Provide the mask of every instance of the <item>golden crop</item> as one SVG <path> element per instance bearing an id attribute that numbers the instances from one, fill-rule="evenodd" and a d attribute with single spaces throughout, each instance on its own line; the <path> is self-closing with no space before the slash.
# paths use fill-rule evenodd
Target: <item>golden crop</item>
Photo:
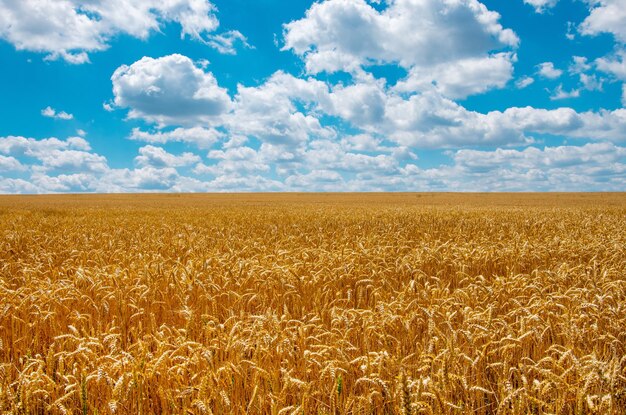
<path id="1" fill-rule="evenodd" d="M 431 194 L 291 195 L 191 195 L 0 197 L 0 413 L 27 414 L 616 414 L 626 414 L 626 196 L 622 194 L 436 195 Z"/>

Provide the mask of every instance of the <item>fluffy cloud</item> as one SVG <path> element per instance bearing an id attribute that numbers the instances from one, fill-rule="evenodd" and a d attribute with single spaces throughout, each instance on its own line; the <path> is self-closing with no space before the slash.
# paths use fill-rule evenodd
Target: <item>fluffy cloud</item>
<path id="1" fill-rule="evenodd" d="M 51 152 L 43 153 L 39 153 L 36 157 L 42 164 L 34 168 L 39 171 L 55 171 L 67 173 L 76 172 L 105 172 L 108 168 L 106 157 L 85 151 L 73 150 L 52 150 Z"/>
<path id="2" fill-rule="evenodd" d="M 47 53 L 47 59 L 55 59 L 62 58 L 71 63 L 83 63 L 89 60 L 88 53 L 107 49 L 112 38 L 122 34 L 144 39 L 167 23 L 172 22 L 180 23 L 182 36 L 201 41 L 226 53 L 232 53 L 233 41 L 246 39 L 238 32 L 228 32 L 222 35 L 211 34 L 218 26 L 214 5 L 207 0 L 24 0 L 0 0 L 0 37 L 13 44 L 16 49 Z"/>
<path id="3" fill-rule="evenodd" d="M 80 137 L 71 137 L 65 140 L 50 138 L 38 140 L 19 136 L 9 136 L 0 138 L 0 153 L 13 157 L 35 159 L 36 163 L 29 162 L 32 169 L 39 172 L 59 171 L 68 172 L 105 172 L 108 168 L 106 157 L 90 152 L 89 142 Z M 24 170 L 18 166 L 17 170 Z"/>
<path id="4" fill-rule="evenodd" d="M 285 50 L 292 50 L 304 59 L 308 72 L 313 74 L 325 71 L 332 72 L 343 70 L 357 75 L 365 68 L 372 64 L 396 64 L 409 70 L 409 76 L 397 86 L 401 91 L 418 91 L 435 85 L 439 91 L 449 97 L 460 98 L 504 86 L 511 76 L 515 55 L 511 53 L 490 53 L 497 49 L 517 47 L 519 40 L 513 31 L 503 28 L 499 22 L 499 14 L 488 10 L 485 6 L 476 0 L 396 0 L 387 2 L 387 7 L 382 11 L 378 11 L 363 0 L 328 0 L 313 4 L 304 18 L 285 25 Z"/>
<path id="5" fill-rule="evenodd" d="M 319 105 L 328 105 L 328 86 L 323 82 L 312 79 L 300 79 L 286 73 L 278 71 L 259 87 L 247 87 L 240 85 L 234 103 L 234 110 L 226 123 L 231 133 L 255 137 L 265 142 L 278 145 L 295 146 L 301 145 L 312 137 L 331 137 L 336 134 L 333 129 L 322 126 L 313 109 Z M 296 104 L 304 105 L 305 110 L 300 110 Z"/>
<path id="6" fill-rule="evenodd" d="M 452 64 L 446 63 L 427 68 L 420 66 L 416 66 L 411 69 L 407 78 L 398 82 L 394 89 L 402 92 L 423 91 L 433 88 L 443 95 L 453 99 L 457 99 L 486 92 L 491 89 L 504 87 L 511 78 L 513 73 L 513 63 L 516 59 L 512 53 L 499 53 L 484 57 L 461 59 Z"/>
<path id="7" fill-rule="evenodd" d="M 111 78 L 113 83 L 114 102 L 117 107 L 130 109 L 129 118 L 141 118 L 148 121 L 168 125 L 183 125 L 203 123 L 214 123 L 230 110 L 231 101 L 227 91 L 219 86 L 213 74 L 197 67 L 189 57 L 174 54 L 156 59 L 145 57 L 129 66 L 123 65 L 116 70 Z"/>
<path id="8" fill-rule="evenodd" d="M 572 63 L 569 68 L 569 72 L 575 74 L 579 74 L 587 71 L 591 69 L 591 65 L 588 63 L 588 59 L 585 57 L 577 56 L 573 56 L 572 59 Z"/>
<path id="9" fill-rule="evenodd" d="M 22 156 L 35 157 L 44 156 L 54 151 L 65 150 L 73 150 L 86 151 L 90 150 L 90 146 L 88 142 L 81 137 L 71 137 L 65 140 L 61 140 L 57 138 L 48 138 L 39 140 L 32 138 L 28 138 L 20 136 L 10 136 L 6 137 L 0 137 L 0 153 L 16 156 Z"/>
<path id="10" fill-rule="evenodd" d="M 562 84 L 560 84 L 553 92 L 551 96 L 550 97 L 551 100 L 561 100 L 565 99 L 576 98 L 580 96 L 580 89 L 574 89 L 570 91 L 565 91 Z"/>
<path id="11" fill-rule="evenodd" d="M 133 128 L 130 139 L 155 144 L 165 144 L 169 142 L 181 142 L 195 145 L 200 148 L 208 148 L 224 137 L 225 134 L 213 128 L 193 127 L 189 128 L 177 128 L 172 130 L 166 131 L 147 132 L 137 128 Z"/>
<path id="12" fill-rule="evenodd" d="M 142 146 L 136 159 L 137 169 L 110 169 L 102 156 L 79 150 L 58 150 L 49 157 L 58 160 L 38 159 L 36 164 L 23 165 L 13 156 L 0 156 L 0 168 L 17 175 L 30 170 L 30 178 L 0 178 L 0 192 L 9 193 L 70 192 L 205 191 L 280 191 L 291 190 L 320 191 L 343 190 L 364 191 L 421 190 L 620 190 L 626 183 L 626 148 L 607 142 L 591 143 L 580 146 L 531 147 L 521 150 L 501 148 L 480 151 L 465 149 L 448 152 L 449 164 L 423 169 L 414 155 L 410 157 L 403 156 L 403 147 L 385 146 L 379 141 L 363 135 L 340 141 L 322 139 L 314 140 L 298 154 L 293 169 L 285 171 L 274 180 L 267 160 L 282 157 L 293 162 L 285 153 L 276 152 L 279 147 L 257 149 L 242 147 L 210 151 L 207 157 L 213 164 L 198 163 L 200 156 L 190 153 L 172 154 L 161 148 L 152 146 Z M 507 114 L 510 122 L 534 122 L 533 129 L 554 128 L 558 123 L 564 131 L 573 127 L 576 118 L 571 112 L 539 114 L 525 108 L 526 114 Z M 347 148 L 360 140 L 368 142 L 368 154 L 352 151 Z M 196 164 L 193 176 L 181 175 L 177 168 Z M 554 118 L 551 123 L 546 121 L 549 115 Z"/>
<path id="13" fill-rule="evenodd" d="M 41 112 L 42 116 L 50 118 L 66 120 L 70 120 L 74 118 L 73 115 L 68 113 L 64 111 L 57 111 L 51 107 L 49 106 L 41 110 Z"/>
<path id="14" fill-rule="evenodd" d="M 16 158 L 9 156 L 4 156 L 0 155 L 0 172 L 15 171 L 21 171 L 25 170 L 25 166 L 22 165 Z"/>
<path id="15" fill-rule="evenodd" d="M 608 73 L 612 75 L 619 80 L 626 81 L 626 50 L 621 50 L 617 51 L 613 56 L 609 56 L 596 59 L 595 63 L 598 69 L 603 72 Z"/>
<path id="16" fill-rule="evenodd" d="M 214 176 L 216 177 L 238 175 L 244 174 L 248 175 L 257 173 L 268 172 L 270 169 L 269 164 L 265 161 L 260 153 L 249 147 L 239 147 L 222 150 L 213 150 L 206 156 L 210 159 L 219 161 L 216 164 L 210 165 L 201 164 L 196 166 L 194 170 L 197 174 Z"/>
<path id="17" fill-rule="evenodd" d="M 596 35 L 600 33 L 612 33 L 618 41 L 622 43 L 626 43 L 626 10 L 623 0 L 586 0 L 590 6 L 590 14 L 581 24 L 579 29 L 583 35 Z"/>
<path id="18" fill-rule="evenodd" d="M 453 154 L 454 165 L 449 173 L 455 171 L 462 180 L 473 183 L 471 189 L 482 188 L 489 188 L 493 190 L 600 190 L 618 190 L 626 183 L 626 148 L 607 143 L 593 143 L 580 146 L 566 146 L 538 148 L 532 147 L 522 150 L 507 150 L 499 149 L 492 151 L 460 150 Z"/>
<path id="19" fill-rule="evenodd" d="M 558 2 L 558 0 L 524 0 L 524 3 L 528 4 L 535 8 L 536 13 L 543 13 L 547 10 L 555 6 Z"/>
<path id="20" fill-rule="evenodd" d="M 543 62 L 537 66 L 538 70 L 537 73 L 542 77 L 549 79 L 557 79 L 562 75 L 563 71 L 554 67 L 554 64 L 551 62 Z"/>
<path id="21" fill-rule="evenodd" d="M 334 138 L 341 134 L 336 125 L 331 127 L 323 121 L 329 116 L 348 122 L 354 129 L 371 137 L 384 137 L 398 145 L 411 148 L 459 147 L 471 145 L 516 145 L 533 143 L 532 134 L 552 134 L 567 137 L 617 141 L 623 139 L 624 121 L 621 111 L 606 111 L 581 113 L 565 108 L 550 111 L 531 108 L 511 108 L 503 112 L 495 111 L 485 114 L 468 110 L 445 95 L 463 96 L 469 91 L 477 91 L 472 83 L 462 86 L 462 76 L 449 74 L 450 81 L 417 93 L 406 93 L 411 87 L 403 87 L 410 77 L 393 86 L 364 72 L 355 76 L 352 83 L 331 85 L 311 77 L 302 79 L 279 71 L 258 86 L 238 86 L 237 93 L 232 100 L 211 74 L 195 66 L 191 60 L 181 55 L 171 55 L 160 59 L 144 58 L 132 65 L 119 68 L 113 77 L 116 106 L 130 106 L 129 116 L 159 122 L 159 126 L 189 124 L 189 128 L 148 132 L 134 129 L 130 138 L 154 144 L 164 144 L 170 141 L 194 143 L 203 148 L 209 148 L 228 137 L 225 147 L 242 147 L 251 137 L 259 140 L 263 146 L 265 162 L 275 163 L 279 170 L 293 171 L 302 160 L 302 152 L 312 140 Z M 578 96 L 582 88 L 597 89 L 602 84 L 596 77 L 580 72 L 581 88 L 569 92 L 558 86 L 551 98 L 562 99 Z M 554 76 L 554 72 L 563 73 L 548 62 L 540 66 L 544 75 Z M 586 67 L 580 58 L 577 67 Z"/>
<path id="22" fill-rule="evenodd" d="M 149 166 L 157 168 L 178 167 L 187 166 L 198 163 L 202 160 L 198 155 L 188 152 L 177 155 L 172 154 L 159 147 L 149 145 L 139 148 L 139 155 L 134 159 L 138 166 L 144 167 Z"/>
<path id="23" fill-rule="evenodd" d="M 561 168 L 577 166 L 587 166 L 592 164 L 596 167 L 606 166 L 623 161 L 626 157 L 626 148 L 616 146 L 609 143 L 593 143 L 580 146 L 545 147 L 543 150 L 535 147 L 531 147 L 521 150 L 498 149 L 493 151 L 459 150 L 453 156 L 456 165 L 469 171 L 478 172 L 483 172 L 506 166 L 510 168 L 527 170 L 534 168 Z"/>
<path id="24" fill-rule="evenodd" d="M 379 12 L 363 0 L 328 0 L 314 4 L 306 13 L 306 17 L 285 25 L 285 49 L 290 49 L 304 57 L 309 71 L 314 73 L 325 70 L 334 70 L 337 65 L 331 61 L 337 56 L 350 67 L 350 63 L 363 64 L 370 62 L 381 62 L 398 63 L 404 67 L 429 66 L 476 56 L 502 46 L 516 46 L 519 38 L 509 29 L 504 29 L 498 22 L 500 16 L 475 0 L 426 0 L 422 1 L 402 0 L 391 1 L 385 10 Z"/>

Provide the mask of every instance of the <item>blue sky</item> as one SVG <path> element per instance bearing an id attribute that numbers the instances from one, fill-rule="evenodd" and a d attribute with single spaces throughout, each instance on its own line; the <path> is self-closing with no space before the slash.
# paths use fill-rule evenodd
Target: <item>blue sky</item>
<path id="1" fill-rule="evenodd" d="M 107 192 L 340 191 L 625 191 L 626 181 L 626 0 L 327 0 L 321 1 L 227 0 L 0 0 L 0 193 Z"/>

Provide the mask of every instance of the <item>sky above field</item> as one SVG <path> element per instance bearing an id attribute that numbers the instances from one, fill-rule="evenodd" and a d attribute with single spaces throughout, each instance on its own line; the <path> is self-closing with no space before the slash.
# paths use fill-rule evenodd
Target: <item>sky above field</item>
<path id="1" fill-rule="evenodd" d="M 192 191 L 567 191 L 626 190 L 626 0 L 326 0 L 317 2 L 289 0 L 0 0 L 0 193 Z"/>

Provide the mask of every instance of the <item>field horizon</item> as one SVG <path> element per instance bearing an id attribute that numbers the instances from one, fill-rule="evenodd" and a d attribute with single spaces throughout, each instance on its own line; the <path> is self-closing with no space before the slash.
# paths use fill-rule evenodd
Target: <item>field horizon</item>
<path id="1" fill-rule="evenodd" d="M 541 206 L 563 204 L 579 206 L 591 206 L 595 204 L 610 205 L 626 205 L 626 192 L 252 192 L 194 193 L 140 192 L 142 193 L 73 193 L 51 194 L 0 194 L 0 206 L 9 206 L 13 203 L 41 202 L 55 204 L 100 202 L 121 203 L 152 203 L 160 199 L 174 204 L 181 203 L 200 204 L 204 202 L 217 203 L 239 202 L 250 203 L 278 202 L 283 203 L 367 203 L 435 205 L 476 205 Z"/>

